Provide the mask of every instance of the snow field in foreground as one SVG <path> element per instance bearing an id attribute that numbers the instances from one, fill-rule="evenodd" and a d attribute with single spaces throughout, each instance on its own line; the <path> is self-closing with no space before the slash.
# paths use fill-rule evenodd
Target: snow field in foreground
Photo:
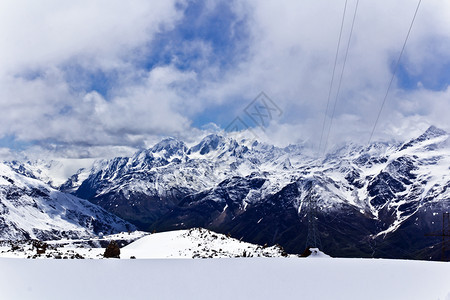
<path id="1" fill-rule="evenodd" d="M 190 259 L 94 260 L 32 260 L 0 258 L 0 299 L 198 299 L 369 299 L 433 299 L 450 300 L 450 263 L 371 259 L 348 259 L 262 258 L 215 259 L 194 260 Z"/>

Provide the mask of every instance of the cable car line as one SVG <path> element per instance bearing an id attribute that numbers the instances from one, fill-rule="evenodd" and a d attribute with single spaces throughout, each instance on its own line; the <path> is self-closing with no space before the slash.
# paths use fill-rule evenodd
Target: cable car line
<path id="1" fill-rule="evenodd" d="M 336 68 L 338 57 L 341 41 L 342 34 L 346 12 L 347 4 L 348 0 L 345 0 L 344 7 L 341 24 L 339 36 L 336 51 L 333 69 L 331 79 L 328 95 L 327 103 L 326 108 L 324 115 L 323 123 L 322 128 L 318 150 L 319 154 L 321 149 L 323 139 L 323 135 L 325 130 L 326 121 L 326 117 L 328 112 L 331 96 L 334 80 Z"/>
<path id="2" fill-rule="evenodd" d="M 357 0 L 353 17 L 350 33 L 347 44 L 346 52 L 344 58 L 343 66 L 341 72 L 339 82 L 332 113 L 331 117 L 330 124 L 326 137 L 325 142 L 323 153 L 327 152 L 326 151 L 327 146 L 329 137 L 333 122 L 335 112 L 340 92 L 342 81 L 343 76 L 345 69 L 349 50 L 355 22 L 356 17 L 359 3 L 359 0 Z"/>
<path id="3" fill-rule="evenodd" d="M 370 135 L 368 142 L 369 145 L 371 141 L 376 127 L 383 109 L 391 87 L 397 71 L 404 51 L 408 40 L 415 20 L 421 3 L 421 0 L 419 0 L 413 17 L 407 34 L 401 51 L 398 58 L 396 65 L 387 89 L 380 108 Z"/>

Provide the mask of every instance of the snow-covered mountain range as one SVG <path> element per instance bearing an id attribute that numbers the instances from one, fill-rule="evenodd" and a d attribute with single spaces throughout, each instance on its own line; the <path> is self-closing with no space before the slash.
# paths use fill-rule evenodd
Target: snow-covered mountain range
<path id="1" fill-rule="evenodd" d="M 315 203 L 318 230 L 323 250 L 333 256 L 371 256 L 419 258 L 438 258 L 439 248 L 429 248 L 440 241 L 423 235 L 441 229 L 442 212 L 448 211 L 450 202 L 450 150 L 448 133 L 433 126 L 417 138 L 401 143 L 375 143 L 365 146 L 347 144 L 320 158 L 309 156 L 301 144 L 281 148 L 251 140 L 235 140 L 231 136 L 209 135 L 190 148 L 184 142 L 171 138 L 165 139 L 150 149 L 141 150 L 132 156 L 96 161 L 91 167 L 80 170 L 59 187 L 60 191 L 85 199 L 132 223 L 142 230 L 157 231 L 203 227 L 254 243 L 281 244 L 289 253 L 300 253 L 305 249 L 308 230 L 308 213 L 311 209 L 309 203 Z M 19 173 L 37 178 L 36 172 L 25 163 L 13 168 Z"/>

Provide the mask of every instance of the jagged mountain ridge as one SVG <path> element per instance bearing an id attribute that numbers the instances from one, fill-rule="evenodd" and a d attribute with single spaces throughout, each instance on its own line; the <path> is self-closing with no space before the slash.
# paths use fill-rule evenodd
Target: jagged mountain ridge
<path id="1" fill-rule="evenodd" d="M 35 239 L 46 240 L 64 238 L 81 238 L 94 236 L 101 232 L 106 234 L 135 229 L 134 225 L 127 222 L 97 206 L 83 199 L 56 190 L 39 180 L 22 175 L 5 164 L 0 164 L 0 240 L 12 240 Z"/>
<path id="2" fill-rule="evenodd" d="M 267 151 L 266 146 L 253 143 L 251 150 L 245 143 L 239 143 L 233 139 L 215 135 L 208 135 L 196 146 L 189 148 L 182 142 L 172 139 L 165 139 L 150 149 L 143 150 L 128 158 L 117 158 L 97 162 L 89 172 L 87 179 L 81 182 L 77 180 L 77 174 L 61 187 L 62 190 L 72 192 L 79 197 L 87 199 L 129 220 L 145 229 L 172 208 L 178 205 L 183 198 L 189 195 L 208 190 L 230 177 L 262 173 L 266 174 L 273 173 L 274 168 L 281 165 L 286 169 L 286 158 L 279 161 L 283 153 L 286 157 L 293 149 L 285 150 L 273 147 L 271 152 Z M 270 193 L 276 190 L 288 180 L 284 178 L 275 176 L 267 188 L 263 189 L 263 194 Z M 262 164 L 267 161 L 271 163 Z"/>

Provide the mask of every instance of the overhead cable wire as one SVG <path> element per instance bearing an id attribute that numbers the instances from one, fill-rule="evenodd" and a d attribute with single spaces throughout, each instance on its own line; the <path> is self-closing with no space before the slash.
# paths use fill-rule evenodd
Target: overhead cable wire
<path id="1" fill-rule="evenodd" d="M 356 17 L 359 4 L 359 0 L 357 0 L 351 26 L 350 34 L 348 40 L 345 54 L 344 59 L 343 65 L 340 76 L 339 81 L 338 87 L 336 95 L 332 113 L 330 123 L 330 125 L 326 136 L 324 148 L 323 152 L 325 153 L 326 151 L 327 146 L 329 137 L 333 122 L 335 112 L 339 96 L 342 83 L 343 76 L 345 69 L 349 50 L 355 22 Z"/>
<path id="2" fill-rule="evenodd" d="M 342 34 L 343 30 L 345 17 L 346 13 L 347 4 L 348 0 L 345 0 L 344 7 L 339 35 L 337 46 L 336 50 L 334 64 L 331 79 L 328 96 L 326 108 L 324 115 L 322 128 L 319 146 L 318 150 L 319 154 L 321 149 L 323 139 L 323 135 L 325 130 L 326 121 L 326 117 L 328 112 L 331 96 L 334 80 L 336 68 L 338 57 L 341 41 Z"/>
<path id="3" fill-rule="evenodd" d="M 371 141 L 381 114 L 386 101 L 393 82 L 396 74 L 398 70 L 399 65 L 408 40 L 414 23 L 421 3 L 421 0 L 419 0 L 408 31 L 400 53 L 394 70 L 390 81 L 384 97 L 380 108 L 379 110 L 373 127 L 368 141 L 369 145 Z"/>

